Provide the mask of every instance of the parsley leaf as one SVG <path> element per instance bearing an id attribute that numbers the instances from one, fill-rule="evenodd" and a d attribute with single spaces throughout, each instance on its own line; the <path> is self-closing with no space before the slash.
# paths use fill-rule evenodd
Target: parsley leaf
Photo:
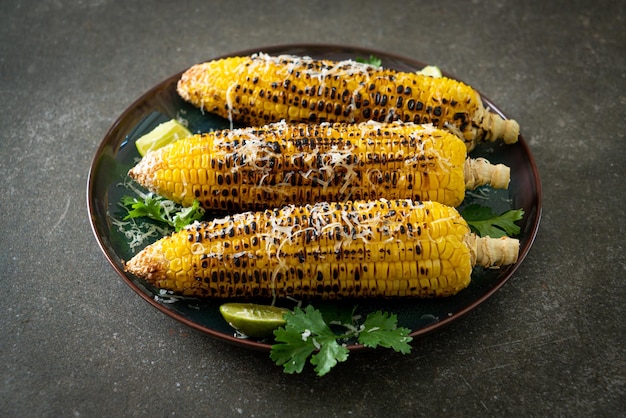
<path id="1" fill-rule="evenodd" d="M 270 357 L 278 366 L 283 365 L 285 373 L 293 374 L 302 372 L 307 359 L 316 349 L 312 340 L 304 339 L 301 333 L 300 333 L 288 326 L 274 330 L 275 340 L 284 344 L 276 344 L 271 347 Z"/>
<path id="2" fill-rule="evenodd" d="M 282 365 L 285 373 L 299 373 L 303 370 L 307 360 L 310 356 L 310 363 L 315 366 L 314 370 L 319 377 L 328 373 L 337 363 L 346 361 L 349 354 L 348 348 L 339 341 L 355 338 L 361 343 L 368 347 L 374 348 L 379 346 L 393 349 L 404 354 L 409 353 L 411 348 L 408 343 L 413 339 L 407 335 L 411 332 L 405 328 L 397 328 L 397 315 L 386 314 L 379 311 L 369 314 L 361 326 L 357 326 L 354 316 L 348 323 L 332 320 L 327 322 L 321 312 L 309 304 L 305 309 L 297 308 L 285 315 L 285 326 L 274 331 L 276 344 L 271 346 L 270 357 L 278 366 Z M 345 333 L 335 333 L 329 325 L 331 322 L 334 327 L 344 327 Z"/>
<path id="3" fill-rule="evenodd" d="M 318 353 L 313 355 L 310 363 L 316 366 L 314 370 L 318 376 L 322 376 L 329 372 L 331 368 L 335 366 L 339 362 L 347 361 L 349 351 L 345 346 L 337 344 L 338 343 L 334 336 L 333 338 L 329 339 L 322 344 Z"/>
<path id="4" fill-rule="evenodd" d="M 204 215 L 204 209 L 200 205 L 199 200 L 194 200 L 192 206 L 183 208 L 177 213 L 173 216 L 172 220 L 176 231 L 178 231 L 197 220 L 201 220 Z"/>
<path id="5" fill-rule="evenodd" d="M 311 363 L 316 365 L 315 371 L 321 376 L 325 374 L 339 361 L 346 361 L 348 353 L 346 348 L 339 346 L 336 341 L 337 337 L 325 321 L 320 311 L 309 305 L 304 310 L 297 308 L 292 312 L 285 315 L 286 324 L 284 328 L 277 329 L 274 333 L 276 341 L 286 343 L 272 346 L 270 357 L 279 365 L 284 365 L 285 372 L 290 373 L 302 371 L 307 358 L 316 350 L 320 351 L 312 356 Z"/>
<path id="6" fill-rule="evenodd" d="M 120 203 L 129 211 L 124 220 L 141 217 L 147 217 L 156 221 L 165 223 L 177 231 L 181 230 L 185 226 L 190 224 L 204 216 L 204 210 L 196 199 L 191 206 L 186 208 L 179 205 L 172 201 L 151 193 L 144 194 L 140 194 L 141 199 L 129 196 L 123 196 Z"/>
<path id="7" fill-rule="evenodd" d="M 368 315 L 363 325 L 363 330 L 359 335 L 358 341 L 365 346 L 374 348 L 378 346 L 387 348 L 391 348 L 398 352 L 405 354 L 410 353 L 411 347 L 408 343 L 413 339 L 408 336 L 410 330 L 406 328 L 396 328 L 397 319 L 396 315 L 378 311 Z"/>
<path id="8" fill-rule="evenodd" d="M 300 308 L 295 308 L 294 312 L 286 315 L 287 326 L 297 329 L 301 329 L 303 332 L 307 330 L 312 334 L 319 335 L 331 335 L 332 332 L 324 320 L 321 312 L 315 309 L 310 304 L 303 310 Z"/>
<path id="9" fill-rule="evenodd" d="M 377 67 L 381 67 L 382 65 L 382 61 L 380 58 L 373 55 L 370 55 L 367 59 L 359 57 L 356 58 L 356 61 L 362 63 L 368 64 Z"/>
<path id="10" fill-rule="evenodd" d="M 503 236 L 513 236 L 520 233 L 520 227 L 514 223 L 522 218 L 524 214 L 523 209 L 511 210 L 505 212 L 499 215 L 493 213 L 491 209 L 477 204 L 473 204 L 468 206 L 461 211 L 461 215 L 465 219 L 472 230 L 482 237 L 487 236 L 494 238 L 499 238 Z"/>

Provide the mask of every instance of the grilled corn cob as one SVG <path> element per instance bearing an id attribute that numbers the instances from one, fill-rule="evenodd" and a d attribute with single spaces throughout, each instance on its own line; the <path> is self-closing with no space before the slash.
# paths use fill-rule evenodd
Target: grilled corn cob
<path id="1" fill-rule="evenodd" d="M 126 270 L 157 287 L 190 296 L 223 298 L 240 297 L 305 298 L 432 297 L 453 295 L 469 285 L 473 265 L 478 264 L 490 267 L 516 263 L 520 242 L 510 238 L 497 239 L 479 238 L 470 233 L 468 225 L 455 209 L 435 202 L 421 202 L 382 199 L 373 201 L 359 201 L 284 207 L 280 209 L 243 213 L 203 223 L 196 223 L 147 247 L 125 264 Z"/>
<path id="2" fill-rule="evenodd" d="M 184 73 L 178 82 L 177 91 L 182 98 L 203 109 L 244 124 L 257 126 L 276 121 L 340 122 L 387 121 L 397 120 L 419 124 L 431 123 L 440 128 L 446 127 L 463 139 L 470 151 L 478 141 L 491 141 L 501 138 L 507 143 L 517 142 L 520 127 L 514 120 L 506 120 L 485 108 L 478 92 L 466 84 L 445 77 L 437 78 L 415 73 L 400 72 L 351 61 L 331 61 L 284 55 L 274 57 L 260 53 L 251 56 L 235 57 L 211 61 L 193 66 Z"/>
<path id="3" fill-rule="evenodd" d="M 466 187 L 473 188 L 488 183 L 497 188 L 507 188 L 511 171 L 504 165 L 492 165 L 484 159 L 469 160 L 463 142 L 449 132 L 426 125 L 415 125 L 411 123 L 382 123 L 369 121 L 359 124 L 290 124 L 279 122 L 264 127 L 217 131 L 181 140 L 146 155 L 128 174 L 139 183 L 158 194 L 189 207 L 196 198 L 205 209 L 230 210 L 257 210 L 285 205 L 332 201 L 408 198 L 415 200 L 432 200 L 457 207 L 464 199 Z"/>

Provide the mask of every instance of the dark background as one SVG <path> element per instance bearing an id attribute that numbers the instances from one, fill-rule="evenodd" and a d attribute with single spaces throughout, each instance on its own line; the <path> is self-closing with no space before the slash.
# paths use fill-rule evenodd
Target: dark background
<path id="1" fill-rule="evenodd" d="M 3 1 L 0 25 L 0 281 L 4 302 L 0 308 L 0 416 L 21 416 L 624 416 L 626 375 L 624 343 L 625 199 L 626 3 L 611 1 L 300 1 L 45 1 Z M 543 184 L 543 218 L 534 246 L 514 277 L 488 301 L 452 326 L 414 341 L 412 353 L 405 356 L 384 350 L 354 354 L 324 378 L 317 378 L 308 367 L 302 375 L 285 375 L 265 354 L 234 347 L 195 332 L 146 304 L 117 276 L 99 249 L 90 229 L 86 203 L 86 181 L 92 158 L 105 133 L 121 113 L 152 86 L 195 63 L 238 50 L 288 43 L 335 43 L 383 50 L 433 64 L 475 86 L 518 122 L 536 160 Z"/>

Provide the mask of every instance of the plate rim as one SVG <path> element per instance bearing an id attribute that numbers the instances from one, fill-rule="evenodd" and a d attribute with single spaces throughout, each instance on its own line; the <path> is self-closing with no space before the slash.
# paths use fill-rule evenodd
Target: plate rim
<path id="1" fill-rule="evenodd" d="M 94 187 L 96 167 L 105 149 L 111 145 L 107 139 L 111 137 L 126 118 L 150 97 L 154 95 L 165 86 L 177 81 L 189 67 L 186 68 L 164 79 L 133 100 L 115 120 L 108 129 L 97 147 L 89 168 L 86 189 L 86 196 L 90 227 L 100 249 L 109 263 L 126 284 L 144 300 L 161 312 L 194 330 L 231 344 L 262 351 L 270 351 L 271 344 L 249 339 L 243 339 L 209 328 L 182 316 L 160 304 L 126 276 L 125 272 L 120 269 L 104 242 L 98 231 L 94 217 Z M 530 225 L 528 239 L 520 251 L 517 262 L 508 268 L 507 274 L 482 295 L 449 317 L 438 320 L 417 330 L 412 330 L 409 335 L 414 338 L 423 336 L 448 325 L 464 317 L 494 295 L 517 271 L 527 256 L 536 238 L 542 215 L 542 187 L 536 162 L 528 144 L 521 132 L 518 141 L 528 158 L 527 162 L 532 173 L 536 190 L 534 206 L 536 210 L 534 222 Z M 418 60 L 399 54 L 392 53 L 373 48 L 329 43 L 289 43 L 256 47 L 228 53 L 209 58 L 201 62 L 240 55 L 249 55 L 255 53 L 279 54 L 291 50 L 304 49 L 314 55 L 315 52 L 328 52 L 334 50 L 379 56 L 385 59 L 397 60 L 416 67 L 427 65 Z M 508 115 L 477 89 L 483 102 L 490 107 L 491 111 L 509 120 Z M 350 351 L 370 350 L 359 343 L 347 346 Z M 444 76 L 463 82 L 465 81 L 455 77 L 442 69 Z"/>

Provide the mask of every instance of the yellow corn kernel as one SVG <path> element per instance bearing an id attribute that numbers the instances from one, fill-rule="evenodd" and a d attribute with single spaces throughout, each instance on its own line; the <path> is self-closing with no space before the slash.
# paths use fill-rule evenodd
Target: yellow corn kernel
<path id="1" fill-rule="evenodd" d="M 430 123 L 441 128 L 448 127 L 466 142 L 468 149 L 472 149 L 478 141 L 502 139 L 507 143 L 517 142 L 520 127 L 514 120 L 506 120 L 485 108 L 478 92 L 464 83 L 444 77 L 436 78 L 420 74 L 376 67 L 351 61 L 332 61 L 285 55 L 276 57 L 260 53 L 251 56 L 220 59 L 196 65 L 187 70 L 178 82 L 177 91 L 183 99 L 201 108 L 240 123 L 258 126 L 270 122 L 285 120 L 292 122 L 310 121 L 319 122 L 361 122 L 370 120 L 383 121 L 397 120 L 419 124 Z"/>
<path id="2" fill-rule="evenodd" d="M 463 143 L 452 134 L 432 127 L 412 124 L 367 122 L 359 124 L 324 124 L 320 125 L 275 123 L 261 128 L 247 128 L 220 131 L 189 137 L 147 154 L 128 174 L 151 191 L 188 206 L 197 198 L 205 209 L 230 210 L 258 210 L 268 207 L 329 201 L 392 199 L 432 200 L 451 206 L 458 206 L 465 196 L 464 176 L 471 176 L 473 187 L 484 184 L 467 163 L 467 154 Z M 479 165 L 481 173 L 492 178 L 488 163 Z"/>
<path id="3" fill-rule="evenodd" d="M 492 246 L 490 241 L 483 242 L 471 234 L 467 225 L 455 209 L 435 202 L 416 202 L 409 200 L 382 200 L 355 201 L 297 206 L 293 205 L 270 211 L 241 213 L 209 222 L 196 223 L 147 247 L 125 264 L 126 270 L 157 287 L 200 297 L 230 298 L 235 297 L 317 298 L 326 299 L 378 297 L 429 297 L 455 294 L 469 284 L 473 265 L 477 260 L 490 266 L 513 262 L 519 247 L 501 240 Z M 404 229 L 408 217 L 430 231 L 428 235 L 410 234 Z M 353 238 L 366 235 L 370 228 L 387 229 L 386 240 Z M 392 253 L 398 242 L 405 248 L 433 248 L 433 251 L 405 251 L 403 261 Z M 450 227 L 427 228 L 434 222 L 450 224 Z M 439 246 L 446 259 L 432 257 Z"/>

